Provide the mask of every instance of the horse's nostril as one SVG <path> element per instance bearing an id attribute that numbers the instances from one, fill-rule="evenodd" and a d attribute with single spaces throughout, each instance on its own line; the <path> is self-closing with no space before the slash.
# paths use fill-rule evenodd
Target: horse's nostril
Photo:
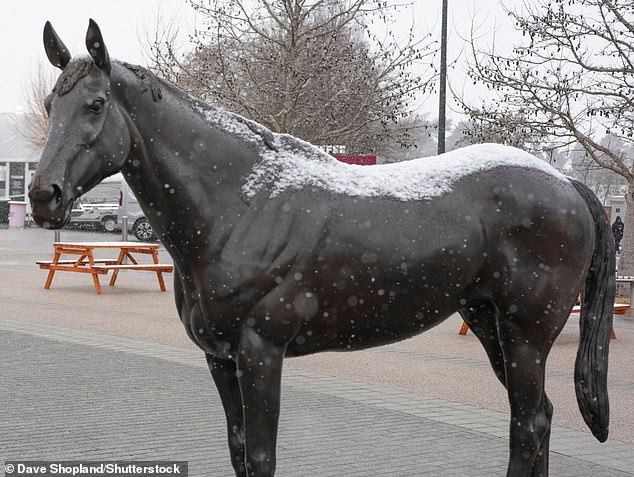
<path id="1" fill-rule="evenodd" d="M 53 191 L 53 196 L 57 205 L 62 202 L 62 191 L 60 187 L 56 184 L 53 184 L 52 186 L 54 193 Z"/>
<path id="2" fill-rule="evenodd" d="M 29 196 L 33 201 L 40 202 L 49 201 L 53 197 L 55 193 L 55 189 L 51 186 L 45 185 L 39 185 L 41 186 L 32 188 L 29 192 Z"/>
<path id="3" fill-rule="evenodd" d="M 35 202 L 47 202 L 54 201 L 57 206 L 62 200 L 62 192 L 61 187 L 56 184 L 52 184 L 50 185 L 46 185 L 32 186 L 28 194 L 31 200 Z"/>

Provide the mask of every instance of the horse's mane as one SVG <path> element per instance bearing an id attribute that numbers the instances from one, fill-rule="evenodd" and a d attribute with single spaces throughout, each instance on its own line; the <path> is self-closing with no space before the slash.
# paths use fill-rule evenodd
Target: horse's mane
<path id="1" fill-rule="evenodd" d="M 189 107 L 214 129 L 253 146 L 260 158 L 246 182 L 243 192 L 243 197 L 247 200 L 265 183 L 272 184 L 278 175 L 276 172 L 279 167 L 283 167 L 285 161 L 281 158 L 297 158 L 298 162 L 308 160 L 314 163 L 337 163 L 336 159 L 316 146 L 293 136 L 286 134 L 275 133 L 266 127 L 241 115 L 204 101 L 185 92 L 175 85 L 164 79 L 159 77 L 146 68 L 128 63 L 115 61 L 115 64 L 134 75 L 135 79 L 141 82 L 141 92 L 150 92 L 154 101 L 161 101 L 166 91 L 178 101 Z"/>
<path id="2" fill-rule="evenodd" d="M 180 90 L 157 76 L 149 70 L 141 66 L 123 62 L 116 62 L 134 74 L 141 83 L 141 92 L 150 91 L 153 100 L 157 102 L 161 100 L 163 96 L 163 89 L 169 87 L 179 92 Z"/>
<path id="3" fill-rule="evenodd" d="M 159 77 L 151 71 L 144 67 L 123 62 L 116 63 L 133 73 L 136 78 L 141 81 L 141 92 L 150 91 L 154 101 L 160 101 L 163 96 L 163 90 L 170 91 L 173 95 L 187 104 L 205 120 L 216 128 L 251 143 L 255 143 L 270 150 L 277 150 L 278 146 L 275 140 L 274 133 L 264 126 L 256 122 L 195 97 L 185 92 L 175 85 L 164 79 Z"/>
<path id="4" fill-rule="evenodd" d="M 59 77 L 53 90 L 55 92 L 60 96 L 65 94 L 72 90 L 79 80 L 89 74 L 96 65 L 90 56 L 73 58 L 65 67 Z"/>

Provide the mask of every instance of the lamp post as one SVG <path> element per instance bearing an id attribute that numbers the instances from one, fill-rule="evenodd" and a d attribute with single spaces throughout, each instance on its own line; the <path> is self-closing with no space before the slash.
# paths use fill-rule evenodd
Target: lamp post
<path id="1" fill-rule="evenodd" d="M 440 69 L 439 102 L 438 129 L 438 154 L 441 154 L 445 152 L 445 138 L 446 116 L 446 103 L 447 59 L 447 20 L 448 0 L 442 0 L 442 15 L 441 38 L 441 60 Z"/>

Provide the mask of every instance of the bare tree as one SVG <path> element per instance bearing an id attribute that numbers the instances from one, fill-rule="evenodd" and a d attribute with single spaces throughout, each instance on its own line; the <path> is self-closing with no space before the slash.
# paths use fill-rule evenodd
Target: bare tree
<path id="1" fill-rule="evenodd" d="M 567 164 L 567 173 L 572 176 L 582 181 L 591 188 L 600 199 L 605 203 L 610 195 L 625 194 L 627 190 L 627 182 L 622 176 L 598 165 L 579 144 L 574 144 L 570 148 L 566 148 L 567 152 L 562 151 L 562 157 L 565 153 Z M 621 155 L 626 158 L 626 162 L 630 163 L 634 157 L 634 151 L 632 146 L 624 143 L 617 137 L 610 135 L 606 135 L 599 141 L 602 145 L 616 151 L 620 151 Z"/>
<path id="2" fill-rule="evenodd" d="M 46 73 L 40 64 L 38 66 L 35 74 L 30 80 L 26 87 L 25 95 L 27 102 L 27 106 L 24 114 L 15 116 L 15 130 L 22 138 L 38 150 L 42 150 L 46 142 L 48 127 L 48 115 L 44 106 L 44 101 L 46 97 L 52 89 L 54 82 L 54 78 L 51 73 Z"/>
<path id="3" fill-rule="evenodd" d="M 454 149 L 472 144 L 487 143 L 493 143 L 504 144 L 516 147 L 536 153 L 544 152 L 541 142 L 541 136 L 537 135 L 533 130 L 524 126 L 521 117 L 513 117 L 497 118 L 494 120 L 484 120 L 479 118 L 475 112 L 468 120 L 459 122 L 453 129 L 448 139 L 448 150 Z M 503 123 L 502 128 L 500 123 Z"/>
<path id="4" fill-rule="evenodd" d="M 404 130 L 407 130 L 407 144 L 404 146 L 403 144 L 388 140 L 383 143 L 380 147 L 380 154 L 379 158 L 382 163 L 386 163 L 397 162 L 419 158 L 433 156 L 437 154 L 437 122 L 428 119 L 426 115 L 417 116 L 412 120 L 405 119 L 399 121 L 398 126 Z"/>
<path id="5" fill-rule="evenodd" d="M 389 28 L 380 35 L 368 26 L 373 22 L 388 25 L 392 9 L 382 0 L 262 0 L 256 3 L 245 0 L 189 0 L 205 23 L 192 34 L 193 50 L 180 56 L 174 46 L 174 36 L 167 28 L 154 38 L 150 49 L 155 71 L 194 95 L 221 105 L 261 123 L 276 132 L 290 133 L 317 144 L 339 144 L 347 146 L 350 152 L 374 152 L 388 142 L 406 146 L 412 143 L 412 129 L 423 126 L 410 107 L 415 94 L 431 90 L 436 72 L 432 63 L 436 43 L 428 38 L 417 39 L 412 27 L 403 41 L 397 41 Z M 429 64 L 425 77 L 412 73 L 412 64 L 425 62 Z"/>
<path id="6" fill-rule="evenodd" d="M 470 73 L 474 81 L 487 86 L 496 98 L 477 105 L 464 102 L 466 111 L 474 120 L 493 125 L 506 134 L 519 127 L 531 131 L 542 139 L 543 148 L 552 149 L 577 143 L 598 166 L 622 176 L 628 184 L 626 198 L 628 204 L 620 272 L 634 276 L 634 170 L 623 149 L 599 141 L 607 133 L 630 145 L 634 140 L 634 3 L 630 0 L 526 0 L 521 8 L 508 12 L 522 35 L 510 51 L 481 50 L 473 43 L 473 62 Z"/>

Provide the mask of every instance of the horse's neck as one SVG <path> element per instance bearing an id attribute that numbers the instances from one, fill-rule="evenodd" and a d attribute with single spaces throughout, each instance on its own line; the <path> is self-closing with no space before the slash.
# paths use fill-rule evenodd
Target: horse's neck
<path id="1" fill-rule="evenodd" d="M 163 238 L 175 243 L 180 228 L 191 227 L 196 223 L 194 235 L 208 236 L 213 235 L 211 229 L 220 217 L 229 213 L 240 213 L 245 206 L 241 199 L 242 180 L 248 173 L 257 157 L 247 146 L 229 140 L 222 133 L 213 130 L 200 113 L 193 110 L 192 104 L 171 87 L 159 83 L 154 85 L 163 89 L 160 93 L 143 83 L 124 67 L 120 66 L 124 77 L 119 80 L 126 86 L 120 90 L 121 102 L 128 121 L 133 145 L 129 158 L 122 171 L 128 183 L 135 193 L 146 214 Z"/>

